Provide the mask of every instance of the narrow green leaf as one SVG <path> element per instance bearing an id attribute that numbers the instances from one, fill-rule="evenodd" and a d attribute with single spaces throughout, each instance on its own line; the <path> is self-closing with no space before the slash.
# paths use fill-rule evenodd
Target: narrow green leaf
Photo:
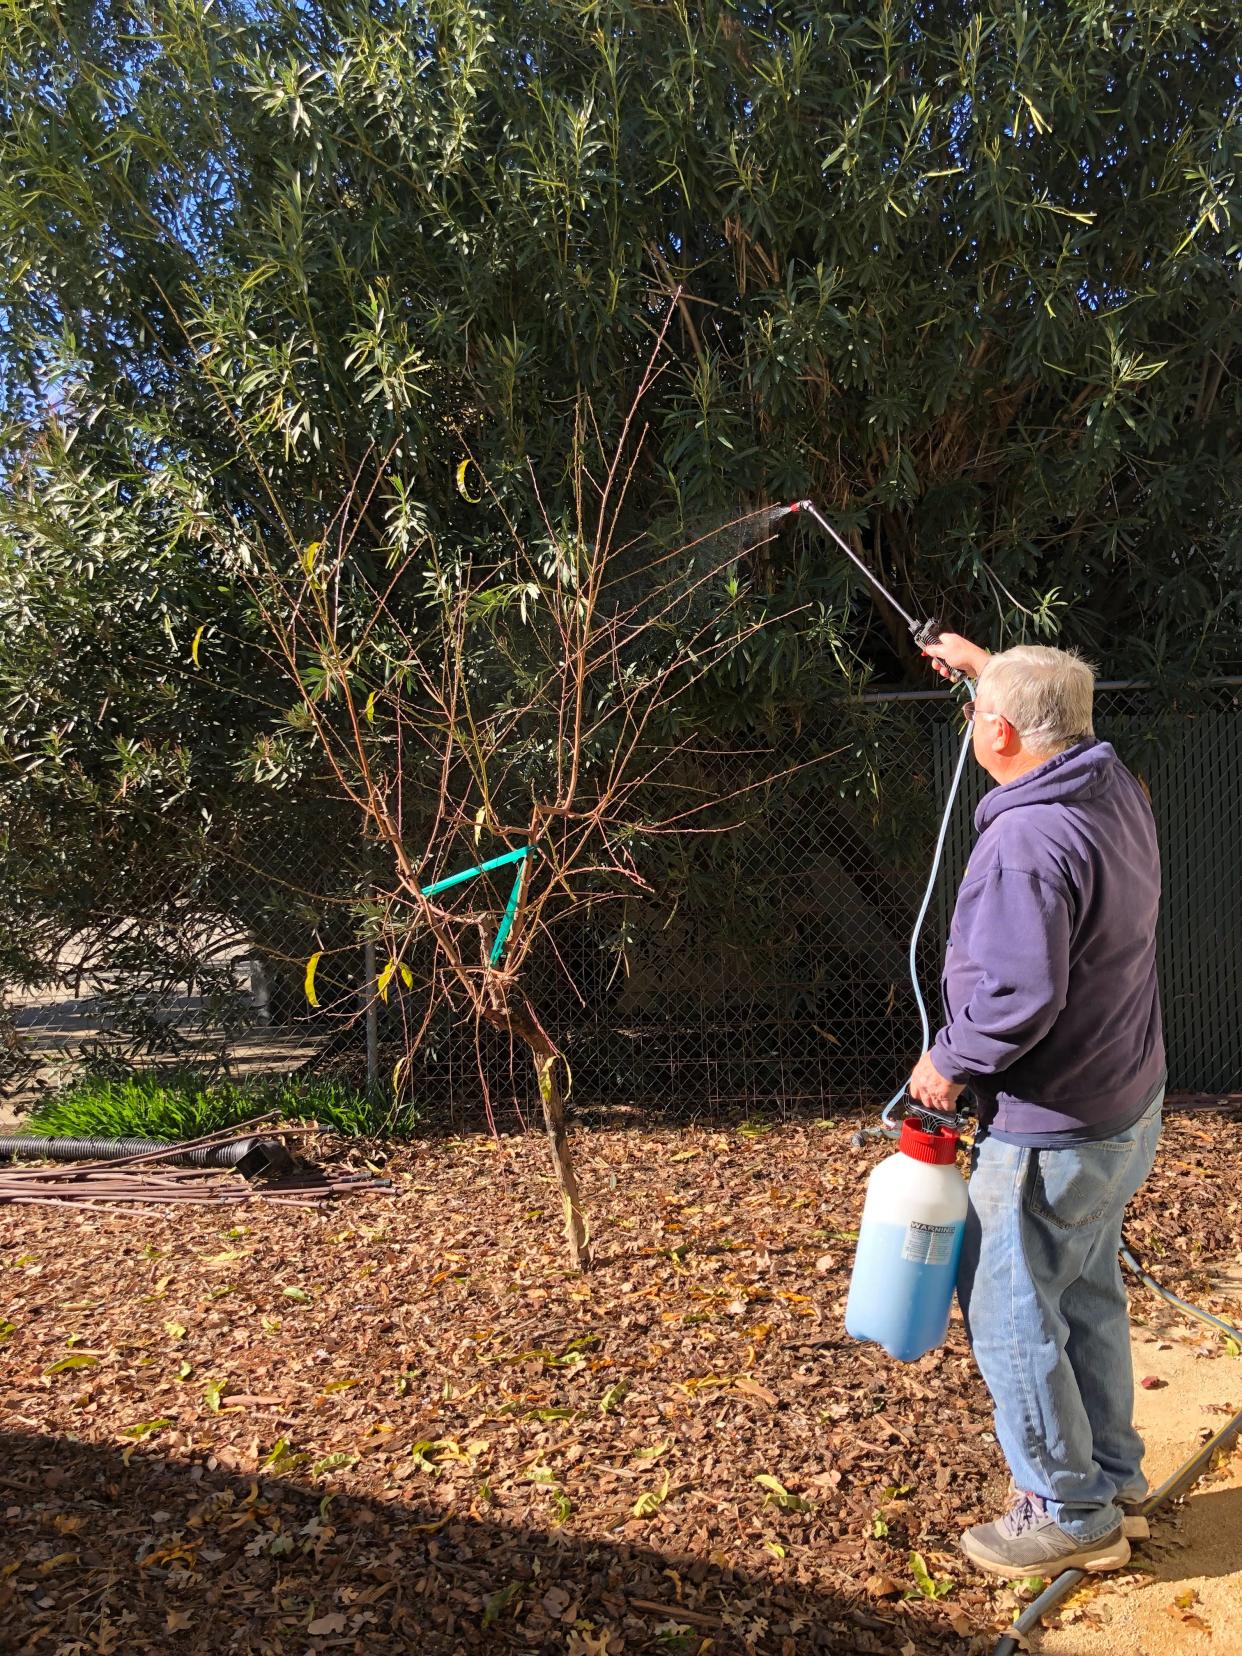
<path id="1" fill-rule="evenodd" d="M 62 1372 L 82 1369 L 97 1365 L 98 1357 L 94 1355 L 84 1353 L 80 1353 L 63 1358 L 49 1366 L 43 1373 L 48 1377 Z"/>

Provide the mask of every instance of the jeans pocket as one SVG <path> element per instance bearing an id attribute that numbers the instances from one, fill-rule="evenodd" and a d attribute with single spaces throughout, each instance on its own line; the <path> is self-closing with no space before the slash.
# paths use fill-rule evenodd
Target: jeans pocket
<path id="1" fill-rule="evenodd" d="M 1123 1205 L 1130 1192 L 1128 1175 L 1137 1144 L 1129 1137 L 1035 1152 L 1025 1199 L 1026 1210 L 1063 1230 L 1073 1230 L 1096 1223 L 1112 1209 Z"/>

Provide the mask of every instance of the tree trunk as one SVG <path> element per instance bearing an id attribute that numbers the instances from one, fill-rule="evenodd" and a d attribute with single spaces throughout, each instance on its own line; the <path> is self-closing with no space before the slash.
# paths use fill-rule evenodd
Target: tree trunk
<path id="1" fill-rule="evenodd" d="M 561 1197 L 565 1231 L 572 1266 L 582 1272 L 592 1264 L 588 1227 L 582 1207 L 567 1136 L 564 1092 L 558 1073 L 558 1064 L 569 1070 L 561 1053 L 544 1029 L 529 1002 L 520 992 L 511 999 L 508 989 L 493 985 L 489 1004 L 485 1005 L 483 1016 L 512 1039 L 515 1035 L 527 1045 L 534 1065 L 547 1137 L 552 1155 L 553 1167 Z"/>
<path id="2" fill-rule="evenodd" d="M 570 1153 L 566 1129 L 565 1101 L 557 1071 L 558 1063 L 564 1062 L 560 1054 L 543 1043 L 532 1043 L 532 1054 L 535 1064 L 546 1132 L 551 1150 L 553 1165 L 561 1195 L 566 1236 L 571 1262 L 576 1269 L 585 1271 L 592 1265 L 587 1223 L 581 1207 L 577 1182 Z"/>

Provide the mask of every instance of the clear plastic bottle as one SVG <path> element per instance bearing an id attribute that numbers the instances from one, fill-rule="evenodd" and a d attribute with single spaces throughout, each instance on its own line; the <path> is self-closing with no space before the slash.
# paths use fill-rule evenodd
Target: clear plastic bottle
<path id="1" fill-rule="evenodd" d="M 855 1339 L 878 1342 L 892 1358 L 912 1362 L 945 1341 L 968 1204 L 966 1183 L 956 1168 L 957 1137 L 946 1128 L 927 1130 L 908 1117 L 903 1123 L 897 1153 L 878 1164 L 869 1177 L 846 1312 L 846 1332 Z"/>

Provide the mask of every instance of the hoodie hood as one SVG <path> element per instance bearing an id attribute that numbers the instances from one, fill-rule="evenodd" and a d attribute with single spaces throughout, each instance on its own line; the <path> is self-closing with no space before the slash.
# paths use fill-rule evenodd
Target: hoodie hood
<path id="1" fill-rule="evenodd" d="M 983 798 L 975 813 L 976 828 L 980 833 L 1007 810 L 1026 805 L 1084 803 L 1099 797 L 1109 789 L 1120 763 L 1111 743 L 1085 738 L 1014 781 L 993 789 Z"/>

